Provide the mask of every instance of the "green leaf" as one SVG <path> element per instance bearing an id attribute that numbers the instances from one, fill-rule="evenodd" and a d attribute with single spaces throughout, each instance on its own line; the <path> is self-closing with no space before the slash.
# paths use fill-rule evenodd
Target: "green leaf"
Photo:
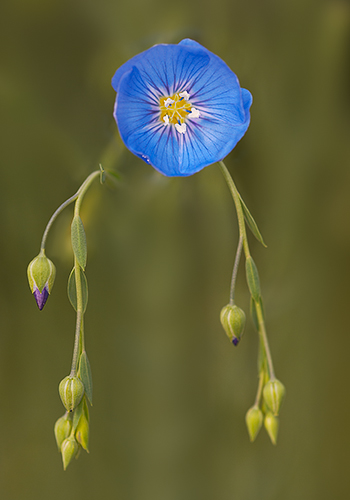
<path id="1" fill-rule="evenodd" d="M 246 277 L 249 289 L 252 296 L 255 301 L 258 302 L 260 298 L 260 282 L 257 268 L 251 256 L 249 256 L 246 260 Z"/>
<path id="2" fill-rule="evenodd" d="M 78 406 L 74 409 L 73 417 L 73 421 L 72 428 L 74 429 L 74 433 L 77 427 L 81 416 L 83 412 L 84 404 L 84 397 L 83 397 Z"/>
<path id="3" fill-rule="evenodd" d="M 75 268 L 73 268 L 69 276 L 67 289 L 68 297 L 70 301 L 73 308 L 77 311 L 77 298 L 76 285 L 75 272 Z M 82 291 L 83 313 L 85 313 L 88 301 L 88 286 L 86 277 L 84 272 L 80 269 L 81 285 Z"/>
<path id="4" fill-rule="evenodd" d="M 260 232 L 256 223 L 250 212 L 244 202 L 240 194 L 239 196 L 241 204 L 244 214 L 244 216 L 248 226 L 253 234 L 260 243 L 265 247 L 267 247 Z"/>
<path id="5" fill-rule="evenodd" d="M 73 251 L 77 259 L 79 264 L 84 271 L 86 265 L 87 253 L 86 237 L 84 227 L 81 219 L 79 215 L 75 215 L 72 222 L 71 229 L 71 239 Z"/>
<path id="6" fill-rule="evenodd" d="M 80 356 L 79 371 L 79 375 L 84 385 L 85 393 L 91 405 L 92 405 L 92 394 L 93 390 L 92 377 L 90 365 L 87 355 L 85 349 Z"/>

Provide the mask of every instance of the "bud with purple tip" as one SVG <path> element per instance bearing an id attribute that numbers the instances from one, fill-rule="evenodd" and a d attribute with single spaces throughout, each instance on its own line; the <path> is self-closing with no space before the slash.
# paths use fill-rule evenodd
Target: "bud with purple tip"
<path id="1" fill-rule="evenodd" d="M 45 256 L 45 251 L 42 249 L 37 257 L 32 260 L 28 266 L 27 273 L 29 285 L 38 306 L 39 310 L 42 310 L 52 289 L 56 273 L 55 267 L 51 260 Z"/>
<path id="2" fill-rule="evenodd" d="M 220 317 L 221 323 L 228 337 L 232 343 L 236 346 L 242 336 L 245 324 L 245 315 L 244 311 L 235 305 L 228 304 L 221 310 Z"/>

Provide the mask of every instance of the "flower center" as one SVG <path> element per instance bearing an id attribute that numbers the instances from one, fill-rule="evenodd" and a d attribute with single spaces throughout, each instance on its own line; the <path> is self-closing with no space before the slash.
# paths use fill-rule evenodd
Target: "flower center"
<path id="1" fill-rule="evenodd" d="M 175 125 L 176 130 L 180 133 L 184 134 L 186 131 L 186 124 L 185 122 L 187 118 L 197 118 L 200 116 L 200 112 L 192 106 L 189 100 L 190 95 L 185 91 L 177 93 L 170 97 L 161 97 L 159 101 L 160 113 L 160 119 L 166 127 L 169 124 Z"/>

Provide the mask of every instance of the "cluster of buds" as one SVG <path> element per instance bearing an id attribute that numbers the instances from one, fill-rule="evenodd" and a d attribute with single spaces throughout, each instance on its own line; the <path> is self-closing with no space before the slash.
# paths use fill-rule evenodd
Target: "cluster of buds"
<path id="1" fill-rule="evenodd" d="M 80 378 L 76 376 L 67 376 L 59 383 L 59 393 L 63 404 L 67 410 L 65 414 L 56 421 L 54 431 L 56 441 L 58 449 L 62 456 L 63 468 L 66 469 L 73 458 L 79 455 L 81 448 L 88 452 L 89 440 L 89 412 L 84 391 L 84 385 Z"/>
<path id="2" fill-rule="evenodd" d="M 246 423 L 251 443 L 255 440 L 263 423 L 272 443 L 276 446 L 279 427 L 279 421 L 278 419 L 279 411 L 285 395 L 285 387 L 280 381 L 275 378 L 269 380 L 265 385 L 263 389 L 263 402 L 262 409 L 260 409 L 257 403 L 247 411 L 246 418 Z"/>

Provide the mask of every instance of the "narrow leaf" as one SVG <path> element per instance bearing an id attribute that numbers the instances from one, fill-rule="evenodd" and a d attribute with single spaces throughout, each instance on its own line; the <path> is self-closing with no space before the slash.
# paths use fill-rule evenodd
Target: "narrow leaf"
<path id="1" fill-rule="evenodd" d="M 239 195 L 240 200 L 241 204 L 244 214 L 245 219 L 251 231 L 258 241 L 265 247 L 267 247 L 260 232 L 256 223 L 250 212 L 244 202 L 241 196 Z"/>
<path id="2" fill-rule="evenodd" d="M 80 266 L 85 270 L 87 256 L 87 252 L 86 237 L 84 227 L 81 219 L 79 215 L 75 215 L 72 222 L 71 229 L 71 239 L 73 251 L 77 259 Z"/>
<path id="3" fill-rule="evenodd" d="M 75 433 L 75 431 L 77 427 L 81 416 L 83 412 L 84 404 L 84 396 L 81 401 L 77 407 L 75 409 L 73 415 L 73 422 L 72 426 Z"/>
<path id="4" fill-rule="evenodd" d="M 77 296 L 76 285 L 75 272 L 75 268 L 73 268 L 69 277 L 67 289 L 68 297 L 70 301 L 73 308 L 77 311 Z M 83 313 L 85 313 L 88 301 L 88 286 L 86 277 L 84 272 L 80 269 L 81 285 L 82 291 Z"/>
<path id="5" fill-rule="evenodd" d="M 92 405 L 92 391 L 93 393 L 92 377 L 90 365 L 86 352 L 87 351 L 83 351 L 80 357 L 79 372 L 80 377 L 84 385 L 85 393 L 91 405 Z"/>
<path id="6" fill-rule="evenodd" d="M 249 256 L 246 260 L 246 277 L 249 289 L 252 296 L 255 301 L 258 302 L 260 298 L 260 282 L 257 268 L 251 256 Z"/>

